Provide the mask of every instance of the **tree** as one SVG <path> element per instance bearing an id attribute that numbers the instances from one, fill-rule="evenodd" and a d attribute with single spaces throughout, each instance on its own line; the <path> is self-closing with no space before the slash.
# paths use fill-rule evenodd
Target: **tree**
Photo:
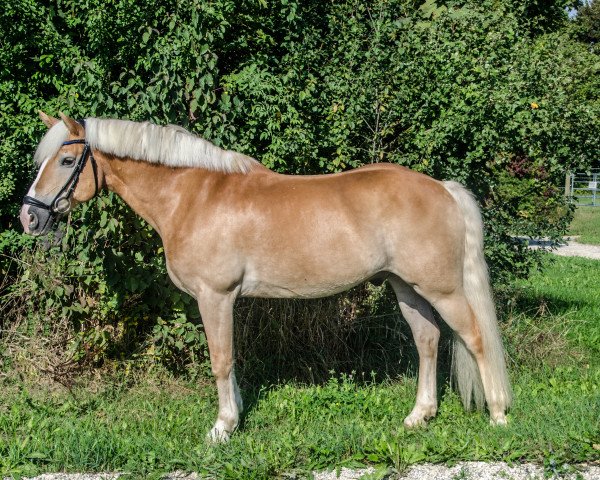
<path id="1" fill-rule="evenodd" d="M 63 110 L 76 117 L 105 116 L 179 124 L 217 144 L 252 155 L 276 171 L 295 174 L 335 172 L 382 160 L 398 163 L 441 179 L 456 179 L 467 185 L 481 202 L 486 224 L 486 252 L 497 283 L 526 274 L 540 259 L 517 236 L 561 237 L 569 223 L 571 210 L 560 189 L 567 170 L 589 166 L 600 149 L 598 57 L 568 36 L 564 1 L 427 1 L 417 6 L 407 0 L 324 2 L 320 0 L 262 2 L 149 0 L 114 2 L 65 0 L 57 4 L 30 0 L 7 0 L 0 14 L 0 239 L 0 270 L 13 283 L 3 291 L 20 288 L 30 292 L 29 308 L 37 313 L 56 312 L 73 323 L 80 341 L 94 343 L 100 356 L 115 346 L 100 334 L 103 325 L 111 325 L 122 341 L 133 331 L 164 339 L 164 357 L 202 335 L 188 320 L 197 309 L 169 286 L 157 237 L 119 201 L 107 194 L 72 215 L 72 228 L 57 251 L 47 255 L 30 248 L 31 239 L 22 238 L 16 217 L 25 188 L 32 176 L 31 154 L 44 129 L 36 117 L 37 108 L 53 113 Z M 32 255 L 38 268 L 21 271 L 6 256 Z M 47 292 L 44 298 L 32 294 L 40 288 Z M 85 278 L 75 285 L 68 277 Z"/>
<path id="2" fill-rule="evenodd" d="M 577 11 L 577 15 L 575 20 L 576 26 L 576 32 L 577 36 L 580 40 L 589 44 L 596 48 L 600 38 L 600 2 L 592 0 L 588 3 L 584 3 Z"/>

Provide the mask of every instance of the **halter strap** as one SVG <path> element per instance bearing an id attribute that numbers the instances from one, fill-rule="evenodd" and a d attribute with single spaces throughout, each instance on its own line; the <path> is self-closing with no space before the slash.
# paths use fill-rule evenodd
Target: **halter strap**
<path id="1" fill-rule="evenodd" d="M 67 213 L 71 207 L 71 198 L 78 183 L 81 174 L 89 157 L 90 158 L 94 175 L 95 188 L 94 197 L 98 192 L 98 187 L 97 166 L 89 145 L 85 139 L 77 139 L 63 142 L 62 146 L 77 144 L 84 144 L 84 149 L 67 181 L 54 198 L 51 203 L 47 204 L 37 199 L 27 195 L 23 199 L 23 204 L 27 204 L 38 208 L 46 210 L 53 216 Z M 67 209 L 59 208 L 59 204 L 62 200 L 66 200 L 68 203 Z M 79 121 L 84 126 L 85 128 L 85 121 Z"/>

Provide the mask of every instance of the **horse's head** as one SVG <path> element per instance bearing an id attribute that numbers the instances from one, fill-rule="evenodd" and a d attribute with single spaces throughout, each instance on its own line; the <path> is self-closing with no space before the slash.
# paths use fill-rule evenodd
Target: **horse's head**
<path id="1" fill-rule="evenodd" d="M 47 233 L 56 219 L 67 213 L 77 204 L 93 198 L 98 190 L 98 169 L 89 146 L 85 139 L 85 131 L 84 122 L 78 122 L 61 113 L 61 120 L 49 116 L 40 111 L 40 118 L 50 128 L 39 144 L 34 157 L 39 169 L 37 176 L 23 200 L 20 219 L 26 233 L 37 235 L 42 235 Z"/>

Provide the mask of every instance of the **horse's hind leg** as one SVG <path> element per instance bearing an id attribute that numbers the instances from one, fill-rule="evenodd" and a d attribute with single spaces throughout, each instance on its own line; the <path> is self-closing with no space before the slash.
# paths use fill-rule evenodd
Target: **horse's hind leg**
<path id="1" fill-rule="evenodd" d="M 456 374 L 458 382 L 464 382 L 468 387 L 458 385 L 464 403 L 468 408 L 473 398 L 479 407 L 483 407 L 483 395 L 487 402 L 492 424 L 506 424 L 505 411 L 510 400 L 508 380 L 503 378 L 505 374 L 502 345 L 498 333 L 485 331 L 485 326 L 477 318 L 461 288 L 451 294 L 443 296 L 435 300 L 434 306 L 443 319 L 454 331 L 467 350 L 464 354 L 455 350 L 454 368 L 459 370 Z"/>
<path id="2" fill-rule="evenodd" d="M 410 414 L 405 419 L 403 424 L 407 427 L 413 427 L 425 424 L 427 419 L 435 416 L 437 409 L 437 392 L 436 379 L 438 344 L 440 333 L 439 329 L 434 319 L 431 306 L 408 285 L 398 278 L 389 280 L 396 294 L 401 311 L 411 329 L 417 349 L 419 357 L 418 385 L 416 403 Z"/>
<path id="3" fill-rule="evenodd" d="M 230 435 L 238 425 L 239 415 L 242 410 L 242 402 L 234 372 L 233 347 L 233 303 L 235 298 L 233 294 L 224 295 L 211 292 L 205 292 L 198 297 L 200 310 L 209 348 L 212 370 L 216 380 L 219 406 L 217 420 L 208 435 L 209 440 L 216 442 L 227 442 Z"/>

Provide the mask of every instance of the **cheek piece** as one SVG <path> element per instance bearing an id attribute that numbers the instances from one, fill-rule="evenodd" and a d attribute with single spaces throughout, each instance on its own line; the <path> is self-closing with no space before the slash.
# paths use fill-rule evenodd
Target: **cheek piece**
<path id="1" fill-rule="evenodd" d="M 89 157 L 94 175 L 95 188 L 94 197 L 98 192 L 98 187 L 97 166 L 87 141 L 83 139 L 76 140 L 66 141 L 61 145 L 84 144 L 84 149 L 67 181 L 51 202 L 47 204 L 33 197 L 27 196 L 23 197 L 23 203 L 47 211 L 52 218 L 70 212 L 72 196 L 86 163 Z"/>

